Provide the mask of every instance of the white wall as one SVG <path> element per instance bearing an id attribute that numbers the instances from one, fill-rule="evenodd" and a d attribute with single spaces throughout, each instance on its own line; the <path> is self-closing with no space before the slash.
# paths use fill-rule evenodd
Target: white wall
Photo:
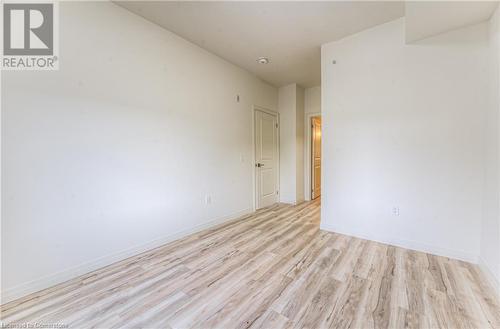
<path id="1" fill-rule="evenodd" d="M 309 88 L 305 89 L 305 105 L 304 110 L 306 114 L 315 113 L 320 113 L 321 111 L 321 86 L 316 86 Z"/>
<path id="2" fill-rule="evenodd" d="M 159 244 L 190 231 L 250 211 L 253 199 L 252 180 L 253 165 L 252 108 L 253 104 L 277 111 L 277 90 L 235 66 L 111 3 L 104 2 L 94 3 L 60 2 L 60 70 L 53 72 L 2 72 L 2 293 L 3 301 L 53 284 Z M 205 204 L 205 195 L 211 195 L 212 204 Z M 237 93 L 242 100 L 236 103 Z"/>
<path id="3" fill-rule="evenodd" d="M 304 137 L 304 106 L 305 98 L 304 89 L 297 85 L 296 94 L 296 199 L 298 203 L 304 201 Z"/>
<path id="4" fill-rule="evenodd" d="M 476 261 L 480 247 L 484 161 L 483 155 L 485 114 L 488 106 L 488 25 L 485 23 L 454 31 L 410 45 L 405 45 L 405 32 L 404 19 L 399 19 L 332 43 L 322 45 L 322 72 L 323 136 L 322 228 L 329 230 L 461 259 Z M 392 214 L 392 207 L 399 207 L 399 216 Z"/>
<path id="5" fill-rule="evenodd" d="M 491 102 L 485 124 L 485 165 L 484 188 L 484 206 L 482 224 L 481 247 L 479 263 L 487 274 L 500 293 L 500 195 L 499 191 L 500 181 L 500 163 L 499 159 L 500 153 L 500 135 L 499 131 L 500 123 L 500 86 L 499 82 L 500 70 L 500 9 L 497 9 L 490 22 L 490 63 L 491 67 L 490 71 L 490 98 Z"/>
<path id="6" fill-rule="evenodd" d="M 304 191 L 303 173 L 304 169 L 303 160 L 304 155 L 303 146 L 303 139 L 304 129 L 303 125 L 304 109 L 304 89 L 296 84 L 291 84 L 279 88 L 279 103 L 280 127 L 280 202 L 295 204 L 302 202 L 304 199 L 303 189 Z"/>
<path id="7" fill-rule="evenodd" d="M 296 118 L 295 114 L 296 98 L 296 84 L 291 84 L 279 88 L 279 105 L 280 127 L 279 126 L 280 139 L 280 202 L 289 203 L 296 203 L 296 179 L 295 181 L 296 165 L 295 155 L 296 149 Z"/>

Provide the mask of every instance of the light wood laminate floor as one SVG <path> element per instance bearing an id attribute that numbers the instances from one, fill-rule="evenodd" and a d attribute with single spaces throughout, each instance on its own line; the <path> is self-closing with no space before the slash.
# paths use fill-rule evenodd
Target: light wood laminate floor
<path id="1" fill-rule="evenodd" d="M 294 206 L 277 205 L 242 218 L 193 235 L 2 306 L 2 323 L 64 324 L 72 328 L 194 328 L 406 328 L 500 328 L 500 308 L 498 300 L 477 267 L 467 263 L 319 230 L 319 201 Z"/>

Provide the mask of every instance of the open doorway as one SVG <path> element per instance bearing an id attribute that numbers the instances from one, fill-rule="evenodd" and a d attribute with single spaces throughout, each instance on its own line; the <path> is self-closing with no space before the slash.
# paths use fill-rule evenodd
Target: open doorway
<path id="1" fill-rule="evenodd" d="M 311 201 L 321 196 L 321 116 L 311 117 L 311 155 L 310 159 L 311 163 Z"/>
<path id="2" fill-rule="evenodd" d="M 305 138 L 306 142 L 305 157 L 305 170 L 304 174 L 305 196 L 305 200 L 313 200 L 318 199 L 321 195 L 321 175 L 322 167 L 321 169 L 322 158 L 321 149 L 322 127 L 322 122 L 321 113 L 307 113 L 305 117 Z"/>

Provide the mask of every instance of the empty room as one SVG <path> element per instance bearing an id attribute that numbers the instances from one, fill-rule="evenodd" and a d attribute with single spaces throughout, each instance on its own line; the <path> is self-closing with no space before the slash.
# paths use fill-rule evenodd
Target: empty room
<path id="1" fill-rule="evenodd" d="M 496 1 L 33 1 L 1 1 L 1 209 L 0 328 L 264 328 L 500 329 L 500 2 Z"/>

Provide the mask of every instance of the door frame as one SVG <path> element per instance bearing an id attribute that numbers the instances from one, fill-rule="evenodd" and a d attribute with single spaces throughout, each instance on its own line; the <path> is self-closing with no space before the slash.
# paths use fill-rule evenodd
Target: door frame
<path id="1" fill-rule="evenodd" d="M 280 117 L 278 112 L 259 106 L 253 104 L 252 111 L 252 170 L 253 200 L 253 211 L 257 211 L 257 181 L 256 177 L 257 175 L 255 167 L 256 159 L 256 139 L 255 128 L 256 111 L 260 111 L 274 116 L 276 117 L 278 127 L 276 127 L 277 145 L 276 173 L 276 184 L 278 192 L 278 197 L 277 199 L 279 203 L 280 197 L 280 133 Z"/>
<path id="2" fill-rule="evenodd" d="M 313 117 L 322 117 L 322 112 L 315 112 L 313 113 L 305 113 L 305 127 L 307 127 L 306 132 L 305 141 L 306 139 L 305 146 L 306 149 L 304 153 L 305 154 L 304 165 L 304 185 L 305 191 L 304 196 L 306 201 L 312 201 L 312 184 L 311 180 L 312 176 L 312 132 L 311 121 Z"/>

